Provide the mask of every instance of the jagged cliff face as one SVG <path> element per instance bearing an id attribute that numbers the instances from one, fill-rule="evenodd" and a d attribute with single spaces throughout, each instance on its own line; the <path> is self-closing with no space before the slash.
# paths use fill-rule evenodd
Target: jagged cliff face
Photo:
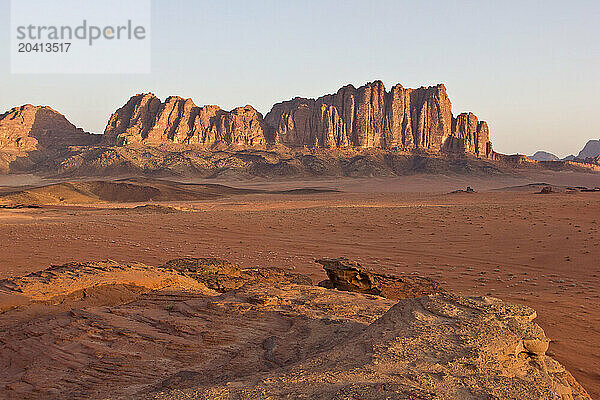
<path id="1" fill-rule="evenodd" d="M 64 148 L 70 146 L 80 146 L 93 144 L 98 140 L 99 136 L 89 134 L 71 124 L 63 115 L 49 107 L 35 106 L 29 104 L 14 108 L 0 116 L 0 151 L 16 153 L 50 149 Z"/>
<path id="2" fill-rule="evenodd" d="M 491 157 L 491 146 L 487 124 L 479 121 L 472 113 L 459 115 L 456 119 L 452 117 L 451 104 L 444 85 L 415 89 L 403 88 L 400 84 L 393 86 L 388 93 L 380 80 L 357 88 L 350 85 L 342 88 L 335 94 L 321 97 L 315 100 L 299 98 L 276 104 L 265 117 L 271 141 L 291 146 L 313 146 L 331 148 L 356 147 L 361 148 L 379 148 L 409 150 L 419 149 L 436 152 L 448 150 L 466 152 L 482 157 Z"/>
<path id="3" fill-rule="evenodd" d="M 482 157 L 491 157 L 492 153 L 491 143 L 489 140 L 489 130 L 486 121 L 479 121 L 477 117 L 472 113 L 462 113 L 452 120 L 452 134 L 446 143 L 446 148 L 458 151 L 462 151 Z"/>
<path id="4" fill-rule="evenodd" d="M 492 152 L 487 123 L 479 121 L 473 113 L 461 114 L 454 119 L 451 110 L 451 104 L 444 85 L 414 89 L 403 88 L 399 83 L 387 91 L 381 81 L 376 81 L 357 88 L 349 84 L 332 94 L 315 99 L 297 98 L 274 105 L 271 111 L 264 117 L 250 106 L 237 108 L 229 112 L 214 106 L 197 107 L 190 99 L 170 97 L 163 103 L 152 94 L 142 94 L 132 97 L 127 104 L 112 115 L 105 131 L 106 140 L 110 143 L 120 145 L 139 143 L 155 145 L 173 143 L 179 143 L 209 147 L 220 144 L 253 146 L 269 144 L 282 144 L 290 147 L 345 148 L 381 148 L 386 149 L 465 152 L 484 158 L 491 158 Z"/>
<path id="5" fill-rule="evenodd" d="M 251 106 L 239 107 L 229 112 L 212 105 L 201 107 L 196 106 L 191 99 L 185 99 L 178 97 L 169 97 L 163 104 L 154 94 L 142 94 L 132 97 L 126 104 L 112 115 L 104 132 L 106 141 L 118 145 L 137 143 L 150 144 L 155 145 L 169 143 L 178 143 L 210 147 L 217 144 L 254 146 L 265 144 L 266 140 L 265 128 L 262 115 Z"/>

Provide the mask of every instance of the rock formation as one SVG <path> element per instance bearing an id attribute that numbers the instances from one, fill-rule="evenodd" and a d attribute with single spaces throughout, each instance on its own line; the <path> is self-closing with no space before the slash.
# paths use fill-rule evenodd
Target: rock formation
<path id="1" fill-rule="evenodd" d="M 63 115 L 49 107 L 34 106 L 28 104 L 23 106 L 14 108 L 0 116 L 0 151 L 7 152 L 26 152 L 40 150 L 66 148 L 70 146 L 81 146 L 95 144 L 101 137 L 89 134 L 71 124 Z"/>
<path id="2" fill-rule="evenodd" d="M 213 105 L 196 106 L 192 100 L 171 96 L 163 102 L 151 93 L 137 94 L 111 115 L 103 135 L 89 134 L 74 126 L 63 116 L 50 108 L 28 105 L 15 108 L 0 116 L 0 173 L 32 173 L 48 175 L 91 176 L 134 174 L 190 175 L 208 178 L 220 176 L 395 176 L 414 172 L 437 173 L 450 171 L 486 174 L 513 168 L 543 168 L 580 171 L 598 170 L 598 141 L 590 141 L 578 157 L 570 156 L 554 164 L 543 160 L 553 156 L 539 153 L 532 160 L 522 155 L 503 155 L 493 151 L 487 123 L 470 112 L 453 115 L 444 84 L 413 89 L 397 84 L 387 90 L 380 80 L 357 87 L 347 85 L 333 93 L 315 99 L 297 98 L 275 104 L 265 117 L 250 105 L 227 111 Z"/>
<path id="3" fill-rule="evenodd" d="M 398 84 L 393 86 L 388 93 L 381 81 L 376 81 L 357 88 L 351 85 L 341 88 L 336 94 L 328 95 L 315 99 L 297 98 L 274 105 L 272 109 L 265 117 L 269 132 L 270 141 L 291 146 L 313 146 L 331 148 L 355 147 L 362 148 L 379 148 L 409 150 L 417 149 L 438 152 L 445 150 L 453 150 L 473 154 L 483 158 L 491 157 L 492 152 L 488 128 L 486 122 L 479 122 L 473 113 L 461 114 L 456 118 L 452 117 L 451 104 L 444 85 L 415 89 L 407 89 Z"/>
<path id="4" fill-rule="evenodd" d="M 312 280 L 305 275 L 292 273 L 280 268 L 243 268 L 239 266 L 220 259 L 210 258 L 184 258 L 169 261 L 162 267 L 168 269 L 173 269 L 186 275 L 193 278 L 207 287 L 218 292 L 225 292 L 239 288 L 247 283 L 260 282 L 264 284 L 273 283 L 286 283 L 295 284 L 312 285 Z"/>
<path id="5" fill-rule="evenodd" d="M 381 81 L 376 81 L 357 88 L 348 84 L 336 93 L 315 99 L 297 98 L 274 105 L 265 118 L 249 105 L 227 112 L 215 106 L 197 107 L 191 100 L 178 97 L 170 97 L 163 103 L 152 94 L 140 94 L 133 97 L 125 105 L 112 115 L 105 130 L 105 140 L 109 143 L 119 145 L 138 143 L 154 145 L 179 143 L 209 148 L 218 145 L 262 146 L 266 144 L 280 144 L 290 147 L 341 148 L 419 150 L 436 153 L 447 151 L 470 154 L 483 158 L 491 157 L 492 151 L 487 124 L 471 113 L 461 114 L 454 118 L 451 111 L 451 104 L 444 85 L 415 89 L 405 89 L 400 84 L 393 86 L 388 93 Z"/>
<path id="6" fill-rule="evenodd" d="M 269 399 L 292 398 L 331 399 L 458 399 L 591 400 L 588 394 L 559 363 L 546 354 L 550 341 L 535 322 L 536 312 L 528 307 L 512 305 L 488 297 L 462 297 L 444 293 L 393 301 L 379 296 L 326 289 L 286 275 L 255 268 L 251 278 L 241 285 L 218 284 L 216 292 L 201 282 L 216 283 L 209 275 L 239 277 L 245 269 L 227 263 L 200 259 L 186 259 L 169 262 L 158 268 L 135 263 L 126 265 L 111 261 L 92 263 L 72 263 L 23 276 L 0 280 L 0 398 L 39 399 L 105 398 L 152 399 Z"/>
<path id="7" fill-rule="evenodd" d="M 138 143 L 154 145 L 177 143 L 181 144 L 194 145 L 209 148 L 216 145 L 236 145 L 257 146 L 266 144 L 264 122 L 261 114 L 251 106 L 239 107 L 229 112 L 222 110 L 217 106 L 212 105 L 201 107 L 196 106 L 191 99 L 184 99 L 180 97 L 168 97 L 164 103 L 151 93 L 135 95 L 111 116 L 104 133 L 105 141 L 112 144 L 123 145 Z"/>
<path id="8" fill-rule="evenodd" d="M 418 297 L 443 292 L 438 283 L 429 278 L 411 275 L 412 276 L 395 276 L 376 273 L 368 270 L 358 263 L 344 258 L 329 259 L 325 258 L 315 261 L 323 266 L 328 276 L 327 280 L 319 283 L 320 286 L 346 291 L 378 295 L 384 297 L 395 300 Z"/>

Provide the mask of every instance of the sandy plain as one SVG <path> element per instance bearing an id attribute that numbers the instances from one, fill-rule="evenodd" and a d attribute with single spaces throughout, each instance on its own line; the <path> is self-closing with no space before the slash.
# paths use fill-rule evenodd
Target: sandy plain
<path id="1" fill-rule="evenodd" d="M 557 186 L 600 186 L 600 174 L 545 173 L 532 176 L 509 176 L 482 178 L 419 176 L 414 177 L 271 182 L 257 181 L 221 183 L 240 188 L 267 189 L 328 188 L 339 192 L 277 194 L 271 193 L 238 194 L 200 201 L 164 201 L 159 204 L 177 207 L 180 211 L 167 213 L 153 209 L 134 211 L 128 209 L 148 203 L 119 203 L 53 204 L 34 209 L 0 209 L 0 279 L 43 269 L 51 264 L 108 259 L 125 262 L 137 261 L 156 266 L 172 258 L 214 256 L 247 266 L 276 266 L 308 274 L 315 282 L 324 278 L 323 270 L 313 262 L 315 258 L 345 256 L 385 273 L 412 272 L 431 276 L 456 293 L 490 295 L 511 302 L 526 304 L 537 310 L 539 323 L 553 341 L 548 352 L 566 366 L 595 399 L 600 396 L 600 193 L 560 192 L 546 195 L 536 194 L 540 187 L 519 186 L 534 182 L 547 182 Z M 41 184 L 26 177 L 20 180 L 0 181 L 5 193 L 18 184 Z M 471 185 L 477 193 L 449 193 Z"/>

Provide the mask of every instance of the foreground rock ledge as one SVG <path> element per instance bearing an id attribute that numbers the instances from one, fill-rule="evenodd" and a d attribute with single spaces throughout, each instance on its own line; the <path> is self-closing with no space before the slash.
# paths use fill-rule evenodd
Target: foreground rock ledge
<path id="1" fill-rule="evenodd" d="M 549 341 L 534 320 L 536 312 L 528 307 L 507 304 L 497 299 L 482 297 L 461 297 L 446 292 L 395 301 L 376 295 L 338 291 L 312 285 L 309 279 L 279 269 L 243 268 L 215 259 L 184 259 L 171 261 L 160 267 L 113 262 L 72 263 L 0 282 L 0 398 L 51 399 L 91 398 L 96 399 L 297 399 L 590 399 L 589 395 L 558 362 L 546 355 Z"/>

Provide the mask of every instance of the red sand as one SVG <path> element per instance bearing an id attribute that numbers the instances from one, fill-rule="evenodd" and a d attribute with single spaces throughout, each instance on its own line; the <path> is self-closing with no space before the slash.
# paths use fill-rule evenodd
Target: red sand
<path id="1" fill-rule="evenodd" d="M 531 191 L 442 194 L 393 192 L 393 187 L 402 183 L 377 180 L 365 185 L 363 181 L 349 181 L 339 186 L 349 192 L 302 195 L 244 195 L 216 200 L 171 204 L 197 210 L 169 214 L 69 207 L 0 211 L 0 278 L 43 269 L 50 264 L 108 259 L 158 264 L 172 258 L 187 256 L 216 256 L 244 265 L 279 266 L 310 274 L 315 280 L 324 278 L 322 270 L 312 261 L 316 258 L 346 256 L 388 273 L 414 271 L 434 276 L 448 288 L 464 294 L 485 294 L 528 305 L 538 311 L 538 322 L 553 341 L 549 352 L 566 366 L 594 398 L 600 396 L 600 236 L 600 193 L 588 193 L 537 195 Z M 310 186 L 332 186 L 322 181 Z M 378 183 L 379 190 L 373 190 L 373 183 Z"/>

